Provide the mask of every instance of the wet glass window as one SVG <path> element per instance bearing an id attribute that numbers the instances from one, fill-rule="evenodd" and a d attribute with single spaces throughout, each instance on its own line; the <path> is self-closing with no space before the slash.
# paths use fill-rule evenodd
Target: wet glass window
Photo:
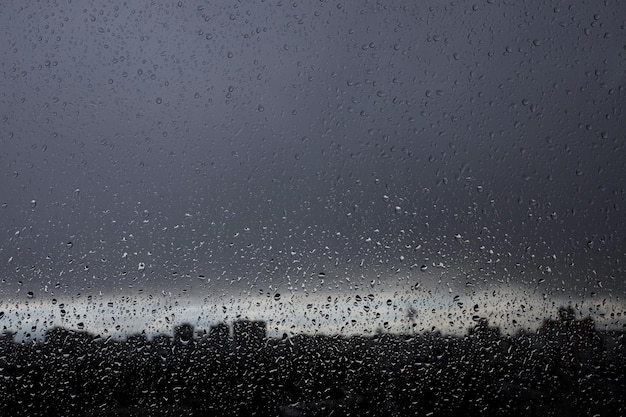
<path id="1" fill-rule="evenodd" d="M 4 2 L 0 7 L 0 267 L 0 402 L 7 415 L 167 416 L 546 415 L 626 415 L 626 285 L 624 281 L 626 258 L 626 114 L 626 6 L 618 1 L 557 2 L 473 1 L 126 1 Z"/>

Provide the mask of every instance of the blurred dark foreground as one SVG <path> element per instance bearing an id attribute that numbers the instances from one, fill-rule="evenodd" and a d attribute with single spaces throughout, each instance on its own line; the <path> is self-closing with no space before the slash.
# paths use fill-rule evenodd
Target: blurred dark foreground
<path id="1" fill-rule="evenodd" d="M 263 322 L 237 321 L 232 328 L 224 324 L 213 327 L 208 334 L 195 334 L 192 326 L 185 324 L 175 328 L 174 337 L 160 336 L 150 340 L 139 334 L 122 342 L 61 328 L 48 331 L 44 342 L 14 343 L 8 331 L 0 341 L 0 416 L 258 416 L 565 416 L 626 416 L 626 340 L 624 332 L 597 331 L 591 318 L 575 319 L 573 309 L 560 308 L 558 320 L 546 320 L 536 333 L 521 333 L 508 338 L 482 320 L 464 337 L 445 336 L 438 333 L 411 336 L 382 334 L 370 337 L 302 336 L 267 339 Z"/>

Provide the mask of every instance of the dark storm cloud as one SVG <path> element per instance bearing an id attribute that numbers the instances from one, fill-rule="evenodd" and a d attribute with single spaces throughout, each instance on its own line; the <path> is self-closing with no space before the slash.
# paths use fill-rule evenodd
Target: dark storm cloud
<path id="1" fill-rule="evenodd" d="M 278 286 L 296 278 L 307 286 L 323 272 L 331 279 L 377 277 L 384 283 L 398 272 L 426 280 L 439 278 L 431 266 L 447 266 L 450 280 L 486 282 L 511 279 L 533 284 L 545 279 L 545 292 L 563 288 L 575 293 L 612 289 L 622 291 L 625 222 L 619 210 L 624 204 L 624 113 L 624 30 L 617 3 L 581 6 L 523 5 L 514 2 L 402 4 L 308 2 L 120 3 L 90 4 L 77 2 L 52 5 L 3 5 L 1 13 L 6 40 L 1 50 L 2 120 L 2 270 L 8 294 L 19 280 L 34 289 L 58 286 L 66 291 L 193 288 L 198 276 L 221 277 L 236 288 Z"/>

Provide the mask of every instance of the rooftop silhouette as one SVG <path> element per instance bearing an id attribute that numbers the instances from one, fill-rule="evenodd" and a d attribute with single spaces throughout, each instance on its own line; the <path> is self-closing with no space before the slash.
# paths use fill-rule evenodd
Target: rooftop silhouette
<path id="1" fill-rule="evenodd" d="M 418 334 L 398 334 L 380 333 L 372 336 L 302 335 L 267 338 L 265 322 L 242 320 L 216 324 L 207 332 L 197 332 L 188 322 L 175 326 L 172 336 L 162 335 L 149 339 L 143 334 L 135 334 L 122 342 L 77 330 L 55 328 L 46 332 L 44 341 L 17 344 L 6 330 L 0 340 L 0 390 L 3 394 L 3 415 L 105 415 L 286 416 L 413 415 L 446 416 L 469 415 L 592 415 L 597 414 L 624 415 L 626 408 L 626 337 L 623 331 L 598 331 L 590 318 L 577 318 L 571 308 L 559 309 L 557 319 L 545 320 L 537 332 L 505 336 L 485 319 L 477 319 L 476 325 L 464 336 L 443 335 L 437 332 Z"/>

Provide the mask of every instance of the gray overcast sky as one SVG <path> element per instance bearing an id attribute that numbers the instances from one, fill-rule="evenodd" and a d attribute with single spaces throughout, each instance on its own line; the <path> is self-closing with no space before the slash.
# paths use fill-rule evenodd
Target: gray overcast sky
<path id="1" fill-rule="evenodd" d="M 201 2 L 3 2 L 0 8 L 2 39 L 0 46 L 0 232 L 0 296 L 9 297 L 19 288 L 35 293 L 124 292 L 130 285 L 147 291 L 192 289 L 206 293 L 226 288 L 313 287 L 321 280 L 338 283 L 379 280 L 383 289 L 401 276 L 408 283 L 442 280 L 463 288 L 469 281 L 480 287 L 509 280 L 550 292 L 624 294 L 625 235 L 625 156 L 626 7 L 618 2 L 490 2 L 333 2 L 329 1 Z"/>

